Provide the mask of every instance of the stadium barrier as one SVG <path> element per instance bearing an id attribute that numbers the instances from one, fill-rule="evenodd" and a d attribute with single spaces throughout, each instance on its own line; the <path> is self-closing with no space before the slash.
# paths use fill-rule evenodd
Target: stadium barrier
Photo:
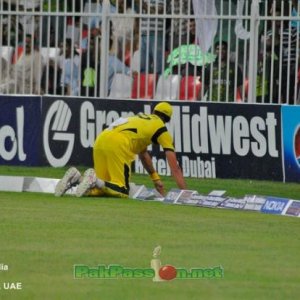
<path id="1" fill-rule="evenodd" d="M 179 162 L 182 167 L 184 176 L 200 178 L 243 178 L 295 182 L 299 182 L 300 176 L 300 106 L 264 105 L 248 105 L 172 101 L 174 112 L 172 120 L 167 126 L 173 136 Z M 34 166 L 49 165 L 55 167 L 60 167 L 68 165 L 92 165 L 92 148 L 96 135 L 104 129 L 117 118 L 129 116 L 139 112 L 151 113 L 156 101 L 139 100 L 131 101 L 106 99 L 59 97 L 32 97 L 2 96 L 0 100 L 1 113 L 0 118 L 0 165 L 19 165 Z M 155 167 L 161 175 L 171 175 L 168 167 L 162 151 L 159 147 L 154 146 L 150 149 Z M 137 159 L 133 167 L 137 173 L 143 173 L 144 169 Z"/>
<path id="2" fill-rule="evenodd" d="M 300 2 L 289 0 L 282 1 L 268 0 L 225 0 L 161 1 L 146 8 L 147 1 L 140 0 L 130 1 L 89 0 L 83 1 L 25 1 L 5 0 L 0 2 L 0 94 L 70 95 L 109 98 L 114 98 L 115 93 L 111 89 L 111 81 L 114 74 L 128 75 L 134 80 L 136 72 L 146 74 L 188 76 L 200 78 L 201 89 L 195 86 L 192 98 L 189 91 L 182 93 L 180 99 L 225 102 L 274 103 L 300 104 L 300 98 L 298 73 L 300 69 L 298 56 L 300 31 L 299 20 Z M 152 76 L 147 76 L 145 86 L 151 85 L 151 92 L 146 97 L 154 97 L 157 90 L 155 81 L 150 81 Z M 131 97 L 139 97 L 134 84 Z M 210 90 L 212 86 L 219 91 L 217 95 Z M 113 85 L 116 90 L 121 89 L 123 85 L 119 82 L 120 86 Z"/>

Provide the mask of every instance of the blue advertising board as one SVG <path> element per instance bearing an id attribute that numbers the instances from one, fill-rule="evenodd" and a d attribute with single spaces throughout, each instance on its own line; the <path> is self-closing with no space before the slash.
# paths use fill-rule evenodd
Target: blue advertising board
<path id="1" fill-rule="evenodd" d="M 261 211 L 261 212 L 271 214 L 282 214 L 285 208 L 289 202 L 289 199 L 274 197 L 268 196 L 267 195 L 265 204 L 262 206 Z"/>
<path id="2" fill-rule="evenodd" d="M 282 106 L 282 120 L 283 126 L 282 126 L 284 157 L 285 181 L 300 182 L 300 106 L 293 107 L 291 106 Z"/>
<path id="3" fill-rule="evenodd" d="M 41 163 L 41 101 L 40 97 L 25 97 L 3 96 L 2 95 L 0 103 L 0 164 L 5 165 L 19 165 L 36 166 Z"/>
<path id="4" fill-rule="evenodd" d="M 242 178 L 265 179 L 281 181 L 283 177 L 281 141 L 281 113 L 280 106 L 270 105 L 248 105 L 208 103 L 172 101 L 173 116 L 170 122 L 166 125 L 174 139 L 174 146 L 185 177 L 208 178 Z M 120 117 L 126 117 L 140 112 L 151 113 L 157 101 L 138 101 L 98 99 L 88 98 L 83 99 L 66 97 L 44 97 L 42 106 L 43 132 L 43 143 L 44 157 L 50 165 L 56 167 L 74 164 L 92 166 L 92 146 L 97 135 L 111 123 Z M 151 148 L 153 163 L 159 174 L 169 176 L 170 172 L 162 149 L 155 145 Z M 144 168 L 137 159 L 134 166 L 136 173 L 144 173 Z"/>
<path id="5" fill-rule="evenodd" d="M 224 103 L 212 103 L 172 101 L 173 115 L 171 122 L 166 125 L 174 139 L 174 145 L 185 177 L 208 178 L 244 178 L 296 182 L 300 182 L 300 106 L 264 105 L 244 105 Z M 85 98 L 57 97 L 31 97 L 8 96 L 2 95 L 0 99 L 0 164 L 15 165 L 50 165 L 56 167 L 71 165 L 79 165 L 92 166 L 92 148 L 96 136 L 117 118 L 130 116 L 139 112 L 151 113 L 157 101 L 138 101 Z M 159 174 L 169 176 L 170 172 L 162 149 L 154 145 L 149 149 L 153 158 L 153 163 Z M 144 169 L 139 160 L 135 160 L 134 166 L 136 173 L 143 173 Z"/>

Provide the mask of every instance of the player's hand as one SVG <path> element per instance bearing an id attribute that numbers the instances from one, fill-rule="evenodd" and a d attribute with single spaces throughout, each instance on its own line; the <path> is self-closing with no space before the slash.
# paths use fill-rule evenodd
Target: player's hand
<path id="1" fill-rule="evenodd" d="M 165 191 L 163 183 L 161 180 L 156 180 L 154 181 L 153 182 L 155 187 L 158 192 L 163 196 L 165 196 Z"/>

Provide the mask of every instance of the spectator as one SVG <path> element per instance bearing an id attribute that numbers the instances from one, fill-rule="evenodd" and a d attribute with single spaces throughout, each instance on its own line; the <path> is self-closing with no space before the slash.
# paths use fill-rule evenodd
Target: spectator
<path id="1" fill-rule="evenodd" d="M 79 84 L 80 74 L 79 72 L 80 58 L 75 50 L 72 39 L 66 39 L 65 44 L 62 48 L 62 54 L 60 58 L 60 70 L 61 74 L 60 83 L 62 90 L 62 95 L 68 95 L 77 96 L 79 93 Z"/>
<path id="2" fill-rule="evenodd" d="M 202 76 L 202 66 L 198 65 L 197 61 L 193 61 L 193 55 L 196 51 L 197 45 L 192 51 L 192 47 L 188 47 L 188 45 L 195 45 L 195 19 L 190 19 L 184 24 L 187 26 L 186 30 L 188 31 L 189 39 L 184 41 L 188 44 L 183 44 L 174 49 L 168 56 L 168 62 L 172 68 L 170 72 L 173 74 L 178 74 L 182 76 L 188 76 L 193 75 Z M 182 55 L 187 54 L 189 58 L 187 62 L 183 58 L 183 61 L 176 56 L 173 55 L 174 52 L 178 52 L 178 54 Z M 187 53 L 186 52 L 189 52 L 191 49 L 191 53 Z M 195 54 L 194 59 L 197 59 Z M 184 50 L 185 47 L 188 51 Z"/>
<path id="3" fill-rule="evenodd" d="M 141 19 L 141 46 L 140 50 L 141 60 L 140 58 L 141 66 L 141 73 L 154 73 L 161 74 L 164 66 L 163 67 L 164 51 L 163 40 L 164 20 L 161 18 L 156 18 L 151 15 L 158 14 L 163 14 L 164 10 L 165 0 L 142 0 L 142 13 L 148 16 Z"/>
<path id="4" fill-rule="evenodd" d="M 279 95 L 278 93 L 279 85 L 279 69 L 280 41 L 278 37 L 274 37 L 274 51 L 272 54 L 272 38 L 268 35 L 272 35 L 272 27 L 273 21 L 267 21 L 267 33 L 266 37 L 261 31 L 257 67 L 256 94 L 256 102 L 259 103 L 278 103 L 278 99 Z M 272 2 L 268 2 L 268 13 L 272 12 L 272 4 L 275 2 L 272 0 Z M 281 22 L 276 22 L 273 26 L 279 26 L 279 32 L 280 30 Z"/>
<path id="5" fill-rule="evenodd" d="M 116 7 L 109 2 L 111 1 L 100 0 L 87 0 L 89 1 L 85 1 L 84 9 L 84 13 L 96 13 L 94 12 L 100 13 L 96 16 L 87 16 L 83 19 L 83 23 L 87 25 L 89 29 L 90 28 L 100 28 L 99 25 L 101 25 L 102 21 L 102 12 L 104 3 L 103 2 L 105 1 L 109 6 L 109 12 L 111 13 L 115 13 L 116 11 Z"/>
<path id="6" fill-rule="evenodd" d="M 108 9 L 109 13 L 115 13 L 116 11 L 116 7 L 107 0 L 87 0 L 89 1 L 85 1 L 84 10 L 84 12 L 88 14 L 96 12 L 100 13 L 96 16 L 87 16 L 83 18 L 83 38 L 81 44 L 81 50 L 86 51 L 88 47 L 90 38 L 101 36 L 102 13 L 104 5 L 109 5 Z"/>
<path id="7" fill-rule="evenodd" d="M 100 24 L 97 25 L 90 28 L 90 32 L 89 33 L 88 26 L 86 25 L 83 26 L 83 30 L 84 30 L 82 35 L 81 48 L 82 52 L 83 52 L 87 51 L 91 42 L 91 40 L 95 40 L 100 37 L 101 37 L 101 29 Z"/>
<path id="8" fill-rule="evenodd" d="M 28 33 L 25 38 L 25 43 L 23 51 L 17 59 L 15 64 L 10 66 L 9 78 L 6 78 L 5 81 L 6 88 L 5 89 L 9 93 L 24 94 L 40 94 L 41 86 L 41 79 L 43 71 L 43 65 L 42 57 L 38 49 L 34 47 L 32 36 Z"/>
<path id="9" fill-rule="evenodd" d="M 112 46 L 113 42 L 111 38 L 110 40 L 110 50 L 108 60 L 108 95 L 110 94 L 113 78 L 116 73 L 120 73 L 128 75 L 131 75 L 131 69 L 125 65 L 125 63 L 120 60 L 115 54 L 113 50 L 112 52 Z"/>
<path id="10" fill-rule="evenodd" d="M 272 28 L 266 33 L 266 46 L 271 55 L 278 58 L 278 60 L 280 67 L 281 80 L 279 83 L 279 102 L 284 103 L 294 103 L 295 98 L 295 86 L 296 84 L 295 79 L 297 76 L 298 67 L 296 65 L 298 53 L 297 42 L 299 35 L 297 31 L 297 27 L 290 27 L 291 24 L 289 20 L 275 20 L 273 25 L 274 29 Z M 271 9 L 270 14 L 275 17 L 282 16 L 281 11 L 283 9 L 283 16 L 287 17 L 290 16 L 290 9 L 289 2 L 283 2 L 275 2 L 275 6 L 273 5 Z"/>
<path id="11" fill-rule="evenodd" d="M 167 0 L 167 11 L 171 16 L 182 15 L 185 17 L 177 18 L 172 18 L 169 26 L 167 36 L 168 34 L 168 46 L 167 48 L 170 52 L 176 48 L 182 45 L 193 43 L 195 36 L 192 36 L 189 30 L 189 24 L 188 26 L 189 19 L 184 16 L 192 14 L 192 0 Z"/>
<path id="12" fill-rule="evenodd" d="M 100 96 L 96 88 L 99 87 L 100 77 L 100 39 L 97 37 L 91 37 L 90 42 L 89 49 L 90 50 L 82 53 L 81 62 L 81 96 Z"/>
<path id="13" fill-rule="evenodd" d="M 298 17 L 299 15 L 300 4 L 300 0 L 292 0 L 292 11 L 291 15 L 294 17 Z M 295 20 L 291 22 L 291 26 L 294 27 L 299 28 L 300 30 L 299 26 L 300 28 L 300 22 Z"/>
<path id="14" fill-rule="evenodd" d="M 70 38 L 75 41 L 74 42 L 76 48 L 80 48 L 80 41 L 81 21 L 81 17 L 75 16 L 77 17 L 71 17 L 67 18 L 67 23 L 66 36 L 64 37 L 69 38 Z"/>
<path id="15" fill-rule="evenodd" d="M 42 77 L 41 82 L 41 93 L 44 94 L 44 93 L 53 95 L 60 94 L 61 92 L 59 87 L 60 85 L 60 75 L 61 77 L 60 69 L 57 68 L 57 65 L 54 60 L 50 59 L 49 60 L 49 65 L 46 64 Z"/>
<path id="16" fill-rule="evenodd" d="M 138 32 L 138 19 L 133 17 L 122 17 L 119 15 L 116 17 L 112 18 L 112 36 L 113 42 L 112 49 L 119 59 L 124 62 L 126 61 L 126 53 L 132 53 L 138 48 L 137 41 L 136 37 Z M 116 7 L 118 14 L 127 14 L 127 15 L 134 14 L 135 12 L 131 4 L 131 0 L 119 0 Z"/>
<path id="17" fill-rule="evenodd" d="M 278 79 L 279 77 L 278 58 L 276 55 L 272 55 L 270 51 L 266 51 L 265 56 L 263 52 L 264 51 L 260 51 L 258 55 L 257 73 L 256 88 L 256 103 L 268 103 L 277 101 L 278 97 Z"/>
<path id="18" fill-rule="evenodd" d="M 0 28 L 0 36 L 2 40 L 2 45 L 12 46 L 14 47 L 23 41 L 23 27 L 21 23 L 17 22 L 17 17 L 13 15 L 9 18 L 7 17 L 3 17 L 2 25 Z"/>
<path id="19" fill-rule="evenodd" d="M 26 34 L 30 34 L 36 37 L 40 36 L 38 32 L 40 20 L 38 16 L 37 16 L 26 14 L 19 16 L 19 23 L 23 26 L 22 31 L 26 33 Z M 21 11 L 33 13 L 39 9 L 38 7 L 39 5 L 36 7 L 30 7 L 29 3 L 26 3 L 26 1 L 23 5 L 19 5 L 19 9 L 20 13 Z"/>
<path id="20" fill-rule="evenodd" d="M 236 67 L 234 63 L 227 64 L 228 58 L 228 45 L 226 41 L 216 42 L 215 45 L 216 61 L 211 65 L 207 65 L 204 71 L 204 93 L 208 92 L 208 98 L 210 101 L 233 102 L 236 98 L 236 94 L 239 93 L 241 94 L 242 89 L 243 79 L 242 73 L 239 67 L 237 65 L 237 75 L 235 71 Z M 237 91 L 235 91 L 235 84 L 236 82 Z M 212 78 L 212 82 L 210 82 L 211 76 Z"/>

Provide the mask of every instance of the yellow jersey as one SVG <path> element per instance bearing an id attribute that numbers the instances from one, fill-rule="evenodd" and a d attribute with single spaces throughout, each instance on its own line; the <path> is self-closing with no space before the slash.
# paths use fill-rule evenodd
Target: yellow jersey
<path id="1" fill-rule="evenodd" d="M 165 151 L 168 150 L 174 151 L 173 140 L 164 123 L 158 115 L 152 114 L 148 114 L 140 113 L 134 116 L 126 118 L 120 118 L 111 124 L 108 128 L 103 131 L 103 134 L 107 134 L 109 132 L 114 135 L 123 136 L 120 138 L 120 142 L 125 139 L 127 140 L 127 144 L 129 147 L 129 151 L 135 154 L 138 154 L 143 151 L 151 144 L 159 144 Z"/>

